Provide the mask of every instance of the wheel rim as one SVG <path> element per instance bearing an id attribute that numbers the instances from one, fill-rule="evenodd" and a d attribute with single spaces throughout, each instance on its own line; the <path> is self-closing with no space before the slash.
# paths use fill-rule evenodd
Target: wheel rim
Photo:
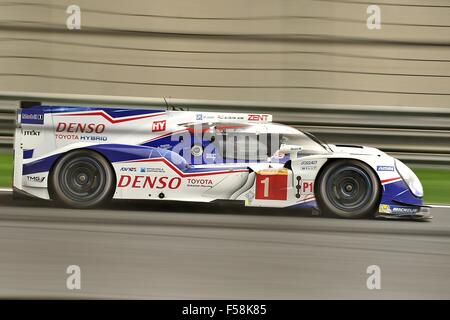
<path id="1" fill-rule="evenodd" d="M 351 166 L 344 166 L 339 168 L 330 175 L 327 182 L 326 193 L 328 198 L 334 207 L 347 212 L 354 211 L 365 207 L 370 201 L 373 190 L 372 182 L 368 174 L 363 170 L 359 168 Z"/>
<path id="2" fill-rule="evenodd" d="M 77 157 L 66 162 L 59 176 L 59 185 L 66 196 L 73 200 L 78 202 L 81 201 L 86 202 L 97 198 L 102 192 L 106 186 L 106 174 L 104 169 L 98 161 L 89 157 L 83 157 L 77 156 Z"/>

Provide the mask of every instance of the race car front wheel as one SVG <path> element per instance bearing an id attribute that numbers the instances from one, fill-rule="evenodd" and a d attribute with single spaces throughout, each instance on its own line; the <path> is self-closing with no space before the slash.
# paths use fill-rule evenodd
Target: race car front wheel
<path id="1" fill-rule="evenodd" d="M 330 213 L 338 217 L 345 218 L 361 218 L 373 213 L 379 204 L 380 191 L 381 187 L 377 176 L 369 166 L 359 161 L 353 160 L 341 160 L 332 163 L 325 168 L 320 175 L 316 187 L 317 196 L 320 209 L 326 213 Z"/>
<path id="2" fill-rule="evenodd" d="M 113 169 L 107 160 L 99 154 L 90 150 L 76 150 L 65 155 L 57 161 L 51 173 L 50 180 L 50 190 L 52 195 L 63 204 L 75 208 L 89 208 L 97 206 L 112 198 L 115 186 L 115 181 Z"/>

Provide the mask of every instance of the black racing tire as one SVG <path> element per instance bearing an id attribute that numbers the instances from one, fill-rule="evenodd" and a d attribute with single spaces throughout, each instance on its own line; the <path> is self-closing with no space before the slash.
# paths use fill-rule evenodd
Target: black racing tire
<path id="1" fill-rule="evenodd" d="M 51 171 L 49 185 L 51 197 L 66 206 L 74 208 L 85 209 L 100 206 L 111 199 L 115 191 L 115 176 L 113 168 L 110 164 L 103 156 L 96 152 L 90 150 L 80 149 L 66 154 L 59 159 Z"/>
<path id="2" fill-rule="evenodd" d="M 379 180 L 374 171 L 365 163 L 355 160 L 337 160 L 326 166 L 319 176 L 316 185 L 316 193 L 320 210 L 326 214 L 330 214 L 336 217 L 354 219 L 366 217 L 374 213 L 379 204 L 380 198 L 381 188 Z"/>

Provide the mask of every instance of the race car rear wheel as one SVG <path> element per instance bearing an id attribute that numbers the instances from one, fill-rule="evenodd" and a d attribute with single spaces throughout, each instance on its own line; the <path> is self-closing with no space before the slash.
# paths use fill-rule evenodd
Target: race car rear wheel
<path id="1" fill-rule="evenodd" d="M 67 206 L 77 208 L 89 208 L 97 206 L 103 203 L 111 198 L 115 189 L 115 178 L 113 169 L 107 160 L 99 154 L 90 150 L 77 150 L 64 155 L 55 165 L 51 173 L 50 180 L 50 191 L 54 198 Z"/>
<path id="2" fill-rule="evenodd" d="M 380 191 L 381 187 L 377 176 L 369 166 L 359 161 L 353 160 L 339 160 L 325 167 L 318 179 L 317 188 L 316 192 L 320 209 L 326 213 L 330 213 L 335 216 L 343 218 L 361 218 L 373 213 L 379 204 Z"/>

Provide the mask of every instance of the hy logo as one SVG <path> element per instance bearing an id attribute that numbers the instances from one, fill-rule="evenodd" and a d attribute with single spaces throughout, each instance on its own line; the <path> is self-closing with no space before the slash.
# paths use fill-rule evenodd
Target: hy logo
<path id="1" fill-rule="evenodd" d="M 152 125 L 152 132 L 158 132 L 165 131 L 166 129 L 166 120 L 163 120 L 159 121 L 154 121 Z"/>

